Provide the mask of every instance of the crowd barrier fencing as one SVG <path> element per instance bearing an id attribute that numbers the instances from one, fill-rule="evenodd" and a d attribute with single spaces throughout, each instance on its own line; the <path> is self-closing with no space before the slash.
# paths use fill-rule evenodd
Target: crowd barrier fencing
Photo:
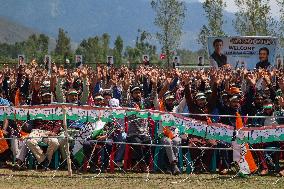
<path id="1" fill-rule="evenodd" d="M 123 119 L 127 117 L 135 115 L 137 119 L 146 119 L 150 118 L 164 126 L 170 127 L 173 126 L 178 128 L 182 134 L 188 134 L 212 140 L 218 140 L 230 143 L 235 140 L 240 145 L 248 143 L 253 144 L 268 142 L 278 142 L 284 140 L 284 125 L 276 126 L 250 127 L 251 128 L 243 127 L 237 130 L 234 127 L 218 123 L 212 123 L 195 120 L 185 116 L 228 117 L 236 118 L 241 117 L 246 118 L 267 118 L 271 116 L 250 116 L 228 115 L 196 114 L 185 113 L 180 114 L 150 110 L 138 110 L 130 108 L 102 108 L 87 106 L 79 106 L 67 104 L 54 104 L 46 106 L 45 105 L 35 106 L 0 106 L 0 120 L 3 121 L 6 119 L 24 121 L 39 119 L 51 121 L 56 120 L 62 120 L 64 128 L 64 136 L 52 136 L 49 138 L 57 138 L 66 139 L 68 146 L 66 147 L 67 155 L 67 163 L 69 176 L 72 176 L 71 157 L 69 142 L 74 141 L 84 142 L 84 139 L 73 138 L 69 137 L 68 133 L 67 120 L 79 121 L 93 123 L 100 121 L 105 123 L 113 121 L 115 119 Z M 225 150 L 234 151 L 234 147 L 222 148 L 214 146 L 209 147 L 197 146 L 187 146 L 162 145 L 155 142 L 148 144 L 131 143 L 127 142 L 103 141 L 90 140 L 94 142 L 128 145 L 134 146 L 139 145 L 164 148 L 167 147 L 176 147 L 180 149 L 195 149 L 193 148 L 204 150 Z M 261 149 L 247 149 L 250 151 L 277 152 L 283 152 L 284 150 L 276 148 L 265 149 Z M 12 138 L 1 138 L 7 140 L 23 139 L 14 137 Z M 276 116 L 279 118 L 284 118 L 283 116 Z M 27 137 L 23 140 L 32 139 Z"/>

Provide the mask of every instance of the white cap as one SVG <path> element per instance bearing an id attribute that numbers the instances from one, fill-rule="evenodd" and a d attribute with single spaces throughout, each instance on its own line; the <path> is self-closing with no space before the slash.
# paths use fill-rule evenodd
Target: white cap
<path id="1" fill-rule="evenodd" d="M 114 98 L 112 98 L 109 102 L 109 107 L 119 107 L 119 100 Z"/>

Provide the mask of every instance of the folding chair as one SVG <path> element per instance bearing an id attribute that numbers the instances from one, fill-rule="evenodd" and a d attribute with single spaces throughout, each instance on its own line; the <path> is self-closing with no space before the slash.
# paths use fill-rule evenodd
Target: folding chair
<path id="1" fill-rule="evenodd" d="M 129 144 L 126 144 L 125 148 L 124 161 L 124 171 L 126 171 L 132 168 L 132 157 L 131 159 L 133 152 L 133 150 Z M 154 133 L 155 125 L 153 120 L 148 117 L 148 119 L 151 131 L 150 133 L 152 134 Z M 149 169 L 152 170 L 153 166 L 153 157 L 151 147 L 150 148 L 151 153 L 150 156 Z M 129 118 L 125 117 L 125 130 L 126 134 L 128 130 L 128 119 Z"/>
<path id="2" fill-rule="evenodd" d="M 51 167 L 53 167 L 53 169 L 57 170 L 59 167 L 60 162 L 59 164 L 60 159 L 59 154 L 59 150 L 56 150 L 53 155 L 53 157 L 51 163 Z M 30 150 L 27 157 L 28 159 L 28 168 L 31 169 L 35 168 L 35 165 L 36 159 Z M 43 142 L 39 142 L 38 145 L 42 148 L 47 148 L 48 146 L 47 144 Z"/>
<path id="3" fill-rule="evenodd" d="M 191 158 L 190 152 L 188 149 L 187 152 L 185 156 L 186 158 L 186 163 L 187 167 L 186 168 L 186 172 L 187 174 L 191 174 L 194 168 L 194 164 L 192 159 Z M 210 172 L 216 172 L 217 166 L 217 159 L 216 150 L 214 150 L 212 156 L 212 158 L 210 164 Z"/>

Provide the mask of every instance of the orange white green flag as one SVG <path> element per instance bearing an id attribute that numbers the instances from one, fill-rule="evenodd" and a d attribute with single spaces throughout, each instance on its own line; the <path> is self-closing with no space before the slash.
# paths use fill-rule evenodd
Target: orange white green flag
<path id="1" fill-rule="evenodd" d="M 254 160 L 251 152 L 249 149 L 249 148 L 248 144 L 244 143 L 242 144 L 238 144 L 237 141 L 233 141 L 232 143 L 233 151 L 233 161 L 237 162 L 239 166 L 240 170 L 239 172 L 242 174 L 247 175 L 252 173 L 256 171 L 257 169 L 257 167 Z M 241 117 L 239 113 L 237 113 L 236 116 L 236 135 L 240 134 L 239 133 L 238 131 L 243 128 L 242 118 Z"/>

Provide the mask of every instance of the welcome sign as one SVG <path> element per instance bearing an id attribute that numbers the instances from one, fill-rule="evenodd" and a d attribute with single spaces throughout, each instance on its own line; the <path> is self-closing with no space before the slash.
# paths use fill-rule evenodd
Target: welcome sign
<path id="1" fill-rule="evenodd" d="M 223 43 L 221 50 L 222 55 L 226 57 L 228 63 L 235 69 L 244 67 L 248 69 L 254 69 L 259 61 L 259 50 L 262 48 L 268 48 L 269 52 L 268 60 L 273 67 L 275 65 L 276 55 L 278 40 L 276 37 L 248 36 L 237 36 L 233 37 L 208 37 L 208 51 L 210 59 L 211 66 L 217 66 L 217 64 L 213 57 L 214 52 L 217 51 L 213 44 L 215 40 L 224 42 Z"/>

